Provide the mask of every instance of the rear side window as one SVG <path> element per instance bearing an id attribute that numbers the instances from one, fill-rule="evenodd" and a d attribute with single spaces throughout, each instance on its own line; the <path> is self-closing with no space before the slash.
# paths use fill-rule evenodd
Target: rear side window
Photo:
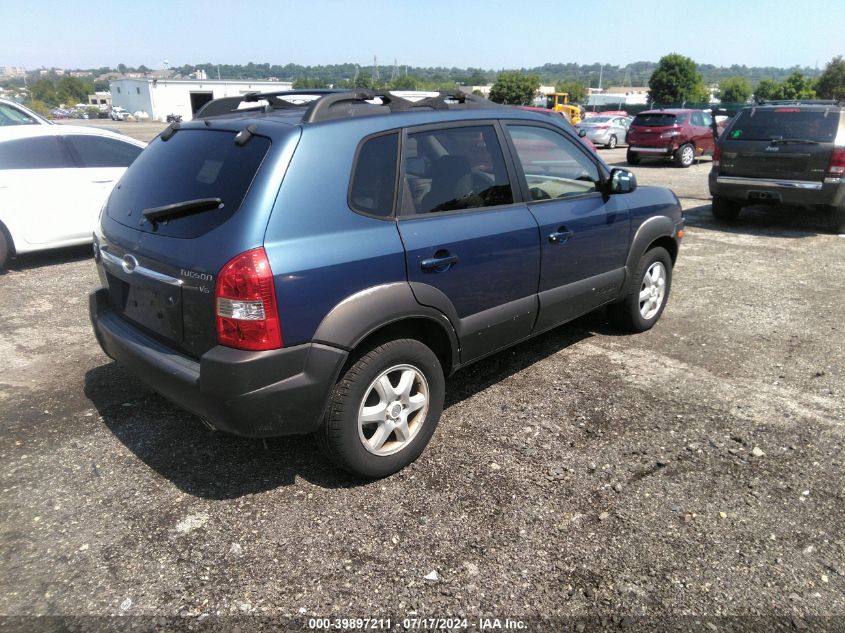
<path id="1" fill-rule="evenodd" d="M 66 139 L 79 156 L 84 167 L 128 167 L 142 151 L 141 147 L 114 139 L 93 136 L 71 135 L 66 137 Z"/>
<path id="2" fill-rule="evenodd" d="M 354 167 L 350 189 L 350 206 L 355 210 L 366 214 L 387 217 L 392 214 L 396 185 L 399 134 L 391 133 L 366 140 L 361 147 Z"/>
<path id="3" fill-rule="evenodd" d="M 243 146 L 235 145 L 235 132 L 201 130 L 180 130 L 167 141 L 156 139 L 138 157 L 113 191 L 108 204 L 107 214 L 117 222 L 148 232 L 156 232 L 164 236 L 187 238 L 196 237 L 220 225 L 238 210 L 270 146 L 269 138 L 255 136 Z M 221 208 L 169 219 L 159 223 L 156 228 L 142 218 L 144 210 L 187 201 L 219 197 L 223 203 Z"/>
<path id="4" fill-rule="evenodd" d="M 495 129 L 488 125 L 455 127 L 409 134 L 404 153 L 405 171 L 402 212 L 410 214 L 421 214 L 511 204 L 514 199 L 502 152 Z"/>
<path id="5" fill-rule="evenodd" d="M 837 133 L 840 115 L 834 110 L 807 110 L 785 107 L 786 108 L 762 109 L 753 108 L 739 113 L 728 134 L 730 140 L 769 140 L 788 139 L 807 140 L 819 142 L 833 142 Z"/>
<path id="6" fill-rule="evenodd" d="M 0 169 L 42 169 L 69 168 L 76 167 L 63 143 L 57 136 L 39 136 L 30 138 L 21 139 L 0 143 Z"/>
<path id="7" fill-rule="evenodd" d="M 673 126 L 677 121 L 675 114 L 656 113 L 648 113 L 646 114 L 641 114 L 636 116 L 632 124 L 638 126 L 654 127 Z"/>
<path id="8" fill-rule="evenodd" d="M 0 103 L 0 126 L 23 125 L 38 124 L 38 121 L 33 117 L 22 111 L 7 104 Z"/>

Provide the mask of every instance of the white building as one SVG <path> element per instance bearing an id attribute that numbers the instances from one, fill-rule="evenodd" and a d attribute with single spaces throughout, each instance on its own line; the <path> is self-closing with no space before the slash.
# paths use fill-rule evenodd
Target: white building
<path id="1" fill-rule="evenodd" d="M 292 82 L 272 81 L 181 80 L 144 78 L 142 79 L 117 79 L 109 82 L 112 102 L 115 107 L 121 107 L 132 113 L 140 111 L 147 113 L 153 120 L 166 121 L 168 114 L 178 114 L 186 121 L 191 119 L 200 108 L 213 99 L 241 95 L 253 92 L 264 92 L 292 90 Z"/>

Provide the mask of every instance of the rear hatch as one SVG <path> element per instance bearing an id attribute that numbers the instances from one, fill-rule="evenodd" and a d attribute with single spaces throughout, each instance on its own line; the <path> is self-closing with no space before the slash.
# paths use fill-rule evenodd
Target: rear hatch
<path id="1" fill-rule="evenodd" d="M 834 108 L 769 107 L 742 110 L 727 132 L 720 137 L 721 155 L 719 174 L 732 176 L 770 178 L 789 180 L 822 181 L 829 166 L 839 125 L 839 111 Z"/>
<path id="2" fill-rule="evenodd" d="M 673 113 L 642 113 L 635 117 L 628 131 L 628 140 L 629 144 L 649 146 L 662 146 L 671 144 L 671 138 L 670 134 L 677 133 L 678 117 Z"/>
<path id="3" fill-rule="evenodd" d="M 270 164 L 278 161 L 277 152 L 271 152 L 271 139 L 255 133 L 244 143 L 235 143 L 239 129 L 221 129 L 221 124 L 199 125 L 179 130 L 167 140 L 155 139 L 129 169 L 111 194 L 103 213 L 98 234 L 102 277 L 115 309 L 149 335 L 197 359 L 217 343 L 215 320 L 215 283 L 219 270 L 237 254 L 261 246 L 278 184 L 278 173 Z"/>

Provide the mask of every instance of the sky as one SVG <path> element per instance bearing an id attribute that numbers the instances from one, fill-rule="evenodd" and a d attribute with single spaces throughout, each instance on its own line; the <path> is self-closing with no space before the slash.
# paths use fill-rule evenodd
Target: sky
<path id="1" fill-rule="evenodd" d="M 821 68 L 836 55 L 845 55 L 845 0 L 589 0 L 580 2 L 543 0 L 287 0 L 134 0 L 102 4 L 47 0 L 14 3 L 0 0 L 0 66 L 79 68 L 125 65 L 161 69 L 166 59 L 170 66 L 204 63 L 255 63 L 316 65 L 348 62 L 368 66 L 377 55 L 379 65 L 469 67 L 495 70 L 536 67 L 545 63 L 603 63 L 623 66 L 638 61 L 654 61 L 671 52 L 683 54 L 701 64 Z"/>

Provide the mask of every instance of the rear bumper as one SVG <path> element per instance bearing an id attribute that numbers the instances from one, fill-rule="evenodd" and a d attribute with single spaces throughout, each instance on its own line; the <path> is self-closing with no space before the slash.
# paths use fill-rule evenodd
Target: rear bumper
<path id="1" fill-rule="evenodd" d="M 634 144 L 629 144 L 629 151 L 642 154 L 666 155 L 670 155 L 674 152 L 675 148 L 671 146 L 652 147 Z"/>
<path id="2" fill-rule="evenodd" d="M 96 337 L 105 353 L 172 402 L 202 418 L 218 429 L 242 436 L 259 437 L 309 433 L 315 431 L 320 424 L 331 389 L 347 356 L 347 351 L 324 345 L 308 344 L 264 352 L 250 352 L 218 346 L 203 355 L 199 361 L 181 354 L 152 338 L 111 309 L 107 292 L 101 289 L 91 294 L 89 302 L 90 316 Z"/>
<path id="3" fill-rule="evenodd" d="M 718 175 L 711 170 L 708 179 L 710 194 L 743 203 L 752 204 L 778 203 L 790 205 L 809 206 L 845 206 L 845 179 L 837 178 L 827 178 L 823 181 L 812 181 L 769 178 L 760 178 Z"/>

